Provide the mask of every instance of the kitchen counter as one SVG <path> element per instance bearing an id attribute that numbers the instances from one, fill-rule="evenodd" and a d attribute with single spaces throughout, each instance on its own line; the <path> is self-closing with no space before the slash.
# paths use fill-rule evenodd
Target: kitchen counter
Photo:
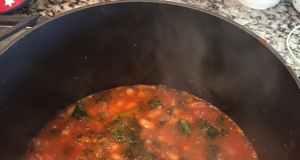
<path id="1" fill-rule="evenodd" d="M 279 53 L 286 61 L 285 65 L 292 68 L 299 77 L 300 73 L 300 64 L 297 64 L 296 60 L 290 55 L 285 44 L 286 39 L 289 33 L 292 29 L 300 24 L 300 14 L 293 7 L 291 0 L 282 0 L 278 5 L 273 8 L 262 10 L 251 9 L 239 3 L 238 0 L 167 0 L 169 1 L 194 6 L 217 14 L 232 20 L 245 27 L 265 40 L 272 47 L 279 52 Z M 13 14 L 20 15 L 26 15 L 34 13 L 37 13 L 45 17 L 51 17 L 73 9 L 97 3 L 101 3 L 115 0 L 32 0 L 28 5 Z M 296 56 L 300 59 L 300 31 L 296 31 L 290 40 L 290 46 Z"/>

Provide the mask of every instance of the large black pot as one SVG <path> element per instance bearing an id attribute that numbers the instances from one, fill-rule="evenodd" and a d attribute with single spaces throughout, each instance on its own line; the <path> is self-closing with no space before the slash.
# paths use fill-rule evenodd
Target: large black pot
<path id="1" fill-rule="evenodd" d="M 293 77 L 274 51 L 270 50 L 255 37 L 234 24 L 200 10 L 166 3 L 134 2 L 123 2 L 100 5 L 95 5 L 59 16 L 45 23 L 36 26 L 26 34 L 18 38 L 0 57 L 0 160 L 20 159 L 25 151 L 29 140 L 38 133 L 42 127 L 48 120 L 52 119 L 57 111 L 86 96 L 99 91 L 123 85 L 146 84 L 163 84 L 181 90 L 185 90 L 210 102 L 221 109 L 237 122 L 251 140 L 261 160 L 282 160 L 287 159 L 300 160 L 300 91 Z"/>

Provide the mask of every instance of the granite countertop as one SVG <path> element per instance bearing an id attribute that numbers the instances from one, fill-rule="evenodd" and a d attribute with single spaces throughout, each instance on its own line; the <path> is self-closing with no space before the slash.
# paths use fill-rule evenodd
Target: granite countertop
<path id="1" fill-rule="evenodd" d="M 300 24 L 300 13 L 295 10 L 292 4 L 292 0 L 281 0 L 278 5 L 272 8 L 264 10 L 259 10 L 251 9 L 243 5 L 236 0 L 166 0 L 173 2 L 190 5 L 215 13 L 232 20 L 242 25 L 262 38 L 265 39 L 268 44 L 278 51 L 281 56 L 286 60 L 286 65 L 292 68 L 299 77 L 300 73 L 300 64 L 297 64 L 296 60 L 290 55 L 285 44 L 286 39 L 289 33 L 292 29 Z M 117 0 L 32 0 L 28 5 L 13 14 L 19 15 L 37 13 L 45 17 L 51 17 L 70 10 L 92 4 Z M 296 31 L 290 39 L 290 46 L 296 56 L 300 59 L 300 31 Z"/>

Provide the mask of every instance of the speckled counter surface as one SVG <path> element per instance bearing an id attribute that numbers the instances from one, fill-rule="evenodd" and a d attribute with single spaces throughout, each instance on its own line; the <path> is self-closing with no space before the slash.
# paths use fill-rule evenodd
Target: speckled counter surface
<path id="1" fill-rule="evenodd" d="M 272 8 L 264 10 L 259 10 L 251 9 L 239 3 L 238 0 L 167 0 L 169 1 L 193 6 L 215 13 L 232 20 L 244 26 L 248 29 L 267 41 L 268 44 L 278 51 L 281 56 L 286 60 L 286 65 L 292 68 L 299 77 L 300 73 L 300 65 L 296 63 L 295 59 L 290 55 L 285 44 L 286 39 L 289 33 L 292 29 L 300 24 L 300 14 L 293 7 L 291 0 L 281 0 L 279 4 Z M 45 17 L 51 17 L 70 10 L 81 7 L 97 3 L 101 3 L 109 1 L 116 1 L 114 0 L 32 0 L 29 4 L 19 11 L 13 14 L 28 14 L 37 13 Z M 290 39 L 290 46 L 297 58 L 300 58 L 300 31 L 296 31 Z"/>

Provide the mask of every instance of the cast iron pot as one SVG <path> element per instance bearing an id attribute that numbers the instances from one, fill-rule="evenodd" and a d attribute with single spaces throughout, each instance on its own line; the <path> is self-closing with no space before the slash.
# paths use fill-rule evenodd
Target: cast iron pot
<path id="1" fill-rule="evenodd" d="M 256 36 L 235 24 L 212 14 L 194 8 L 167 3 L 139 2 L 123 2 L 90 6 L 58 16 L 43 24 L 39 24 L 32 29 L 15 40 L 9 47 L 2 51 L 0 58 L 0 160 L 21 159 L 30 139 L 37 134 L 46 123 L 53 118 L 58 110 L 64 108 L 80 99 L 93 93 L 119 86 L 141 84 L 164 84 L 172 88 L 187 91 L 210 102 L 218 107 L 231 117 L 244 131 L 246 135 L 253 144 L 261 160 L 282 160 L 286 159 L 300 160 L 300 92 L 294 76 L 290 74 L 291 70 L 285 67 L 282 60 L 275 51 L 261 43 Z"/>

